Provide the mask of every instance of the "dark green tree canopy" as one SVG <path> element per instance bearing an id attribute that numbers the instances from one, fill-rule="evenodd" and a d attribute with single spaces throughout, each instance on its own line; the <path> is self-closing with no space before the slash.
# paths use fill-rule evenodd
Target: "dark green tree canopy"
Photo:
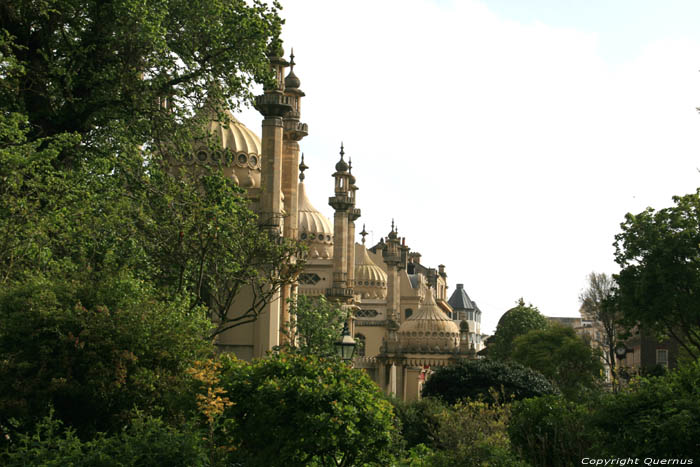
<path id="1" fill-rule="evenodd" d="M 537 308 L 531 305 L 525 305 L 524 299 L 520 298 L 516 307 L 509 310 L 500 318 L 494 335 L 489 338 L 487 342 L 486 354 L 489 358 L 500 359 L 509 359 L 513 350 L 513 342 L 516 337 L 523 335 L 532 330 L 541 329 L 546 328 L 548 324 L 546 318 L 541 314 Z"/>
<path id="2" fill-rule="evenodd" d="M 619 287 L 618 302 L 628 326 L 641 325 L 648 332 L 656 331 L 676 339 L 694 360 L 700 357 L 700 261 L 700 190 L 692 194 L 674 197 L 675 206 L 655 211 L 650 208 L 636 215 L 627 214 L 615 241 L 615 259 L 622 269 L 616 277 Z"/>
<path id="3" fill-rule="evenodd" d="M 430 377 L 424 386 L 422 394 L 425 397 L 438 397 L 448 403 L 453 404 L 461 399 L 467 398 L 476 399 L 480 398 L 489 399 L 493 390 L 500 392 L 502 387 L 506 398 L 513 397 L 518 400 L 525 398 L 534 397 L 550 394 L 558 394 L 559 390 L 545 377 L 541 373 L 513 362 L 506 362 L 487 359 L 480 360 L 463 360 L 454 365 L 438 368 Z"/>
<path id="4" fill-rule="evenodd" d="M 600 353 L 593 350 L 588 343 L 578 336 L 572 328 L 553 324 L 545 329 L 531 331 L 515 339 L 512 359 L 541 373 L 555 383 L 564 395 L 568 398 L 574 399 L 587 391 L 595 388 L 601 381 L 603 368 L 600 357 Z"/>

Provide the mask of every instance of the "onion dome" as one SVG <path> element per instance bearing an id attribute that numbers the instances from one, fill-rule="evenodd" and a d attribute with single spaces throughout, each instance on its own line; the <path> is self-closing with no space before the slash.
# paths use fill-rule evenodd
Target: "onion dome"
<path id="1" fill-rule="evenodd" d="M 370 257 L 365 247 L 359 247 L 362 254 L 356 255 L 355 274 L 355 292 L 361 294 L 362 298 L 368 299 L 373 298 L 382 299 L 386 297 L 387 289 L 387 273 L 374 263 Z"/>
<path id="2" fill-rule="evenodd" d="M 321 213 L 313 207 L 306 194 L 304 183 L 299 183 L 298 197 L 299 231 L 301 240 L 307 243 L 309 247 L 309 257 L 313 259 L 318 258 L 331 258 L 333 246 L 333 227 L 330 221 Z"/>
<path id="3" fill-rule="evenodd" d="M 336 172 L 347 172 L 349 168 L 348 164 L 344 161 L 343 156 L 344 158 L 344 150 L 343 143 L 341 143 L 341 147 L 340 154 L 341 158 L 340 159 L 335 166 Z"/>
<path id="4" fill-rule="evenodd" d="M 452 352 L 459 348 L 459 326 L 453 321 L 439 308 L 434 299 L 432 289 L 428 288 L 426 296 L 418 311 L 401 324 L 398 333 L 400 347 L 406 352 Z"/>
<path id="5" fill-rule="evenodd" d="M 233 178 L 236 183 L 245 188 L 260 188 L 261 160 L 261 141 L 259 137 L 234 117 L 228 109 L 225 113 L 228 120 L 227 124 L 214 120 L 210 121 L 208 128 L 209 132 L 217 137 L 226 157 L 226 161 L 220 161 L 221 154 L 209 154 L 209 149 L 201 148 L 197 151 L 195 162 L 204 163 L 208 159 L 215 162 L 222 162 L 224 166 L 224 174 Z"/>
<path id="6" fill-rule="evenodd" d="M 295 64 L 294 59 L 293 48 L 290 57 L 290 71 L 285 80 L 285 89 L 298 89 L 300 86 L 300 82 L 299 78 L 295 75 L 294 70 L 294 66 Z"/>

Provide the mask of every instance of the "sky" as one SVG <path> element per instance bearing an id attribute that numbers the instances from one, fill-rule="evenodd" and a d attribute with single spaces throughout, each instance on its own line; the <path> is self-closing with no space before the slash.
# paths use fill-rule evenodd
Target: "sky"
<path id="1" fill-rule="evenodd" d="M 283 0 L 285 53 L 294 48 L 297 76 L 306 95 L 302 103 L 302 121 L 309 125 L 309 134 L 300 144 L 305 155 L 307 192 L 314 206 L 330 218 L 333 212 L 327 202 L 333 188 L 332 174 L 342 140 L 358 184 L 357 203 L 363 215 L 356 223 L 358 233 L 365 224 L 372 246 L 390 231 L 392 218 L 411 250 L 421 252 L 424 266 L 446 265 L 450 294 L 460 282 L 482 311 L 482 332 L 492 334 L 501 315 L 522 298 L 548 316 L 578 316 L 579 298 L 590 272 L 616 273 L 613 242 L 626 213 L 672 206 L 672 196 L 695 192 L 700 182 L 700 39 L 700 1 L 433 0 Z M 259 135 L 262 116 L 250 108 L 237 117 Z"/>

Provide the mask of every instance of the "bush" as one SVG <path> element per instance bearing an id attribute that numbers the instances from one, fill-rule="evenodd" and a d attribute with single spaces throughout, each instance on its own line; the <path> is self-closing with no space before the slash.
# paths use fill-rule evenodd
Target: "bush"
<path id="1" fill-rule="evenodd" d="M 142 282 L 126 274 L 107 278 L 87 291 L 79 290 L 85 286 L 66 281 L 36 279 L 0 291 L 0 425 L 9 426 L 9 418 L 17 418 L 23 431 L 31 431 L 34 423 L 47 415 L 50 406 L 55 408 L 56 416 L 86 439 L 98 432 L 117 432 L 128 423 L 134 407 L 172 419 L 182 419 L 185 405 L 194 410 L 194 402 L 187 392 L 189 378 L 185 370 L 194 360 L 212 353 L 212 345 L 206 340 L 211 326 L 203 312 L 191 311 L 188 302 L 175 300 L 168 302 L 156 301 L 152 290 Z"/>
<path id="2" fill-rule="evenodd" d="M 144 465 L 142 466 L 185 467 L 209 465 L 201 435 L 188 427 L 178 430 L 166 425 L 159 419 L 137 415 L 131 426 L 119 433 L 111 436 L 100 434 L 92 440 L 84 442 L 77 437 L 73 429 L 62 429 L 62 423 L 51 414 L 38 423 L 33 434 L 19 434 L 11 449 L 0 456 L 3 466 L 25 466 L 29 465 L 86 467 L 91 466 L 111 467 Z"/>
<path id="3" fill-rule="evenodd" d="M 587 425 L 587 421 L 590 417 L 590 411 L 584 406 L 556 396 L 546 396 L 544 397 L 522 400 L 514 405 L 508 431 L 511 442 L 516 451 L 526 460 L 534 465 L 541 466 L 560 466 L 579 465 L 581 459 L 587 455 L 591 455 L 590 447 L 593 443 L 594 437 Z"/>
<path id="4" fill-rule="evenodd" d="M 438 399 L 430 397 L 426 397 L 416 401 L 406 402 L 396 399 L 392 399 L 396 414 L 400 422 L 401 430 L 401 434 L 406 444 L 406 448 L 410 449 L 421 444 L 431 447 L 435 446 L 435 438 L 437 434 L 439 423 L 441 413 L 445 410 L 446 406 Z"/>
<path id="5" fill-rule="evenodd" d="M 700 446 L 700 362 L 696 361 L 660 377 L 643 378 L 634 381 L 625 391 L 603 397 L 593 416 L 593 425 L 603 433 L 598 440 L 598 449 L 603 455 L 643 457 L 669 457 L 686 458 L 693 455 L 699 461 Z"/>
<path id="6" fill-rule="evenodd" d="M 217 435 L 229 438 L 231 442 L 219 442 L 220 445 L 231 444 L 236 448 L 231 459 L 249 466 L 278 466 L 335 465 L 336 460 L 344 465 L 385 465 L 392 459 L 392 452 L 398 437 L 394 427 L 395 419 L 391 405 L 365 373 L 351 368 L 343 362 L 316 357 L 282 353 L 249 363 L 227 356 L 222 357 L 220 384 L 232 404 L 223 413 L 224 425 Z"/>
<path id="7" fill-rule="evenodd" d="M 507 398 L 518 400 L 538 396 L 558 394 L 559 390 L 541 374 L 517 363 L 496 361 L 485 359 L 483 360 L 463 360 L 454 365 L 438 368 L 430 377 L 426 383 L 422 393 L 424 397 L 439 397 L 451 405 L 464 398 L 479 399 L 489 398 L 493 389 Z"/>

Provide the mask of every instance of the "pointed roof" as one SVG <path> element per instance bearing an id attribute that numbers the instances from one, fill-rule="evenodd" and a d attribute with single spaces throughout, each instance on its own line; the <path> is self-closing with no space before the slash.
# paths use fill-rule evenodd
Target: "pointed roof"
<path id="1" fill-rule="evenodd" d="M 304 182 L 298 184 L 298 201 L 299 223 L 299 231 L 324 235 L 324 240 L 330 243 L 334 233 L 332 224 L 327 218 L 312 205 L 306 194 Z"/>
<path id="2" fill-rule="evenodd" d="M 463 284 L 458 284 L 456 289 L 448 300 L 448 304 L 456 311 L 469 310 L 475 310 L 476 308 L 464 289 Z"/>

